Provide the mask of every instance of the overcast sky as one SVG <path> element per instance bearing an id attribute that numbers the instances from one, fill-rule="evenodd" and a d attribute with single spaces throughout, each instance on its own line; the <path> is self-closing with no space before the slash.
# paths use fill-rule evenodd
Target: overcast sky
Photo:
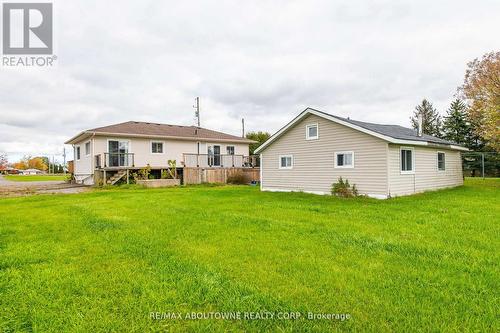
<path id="1" fill-rule="evenodd" d="M 276 131 L 308 106 L 353 119 L 408 126 L 413 107 L 426 97 L 443 113 L 462 82 L 467 62 L 487 52 L 500 49 L 500 1 L 237 1 L 145 1 L 55 0 L 55 33 L 57 66 L 53 68 L 0 68 L 0 152 L 7 152 L 12 161 L 25 154 L 61 154 L 65 140 L 85 129 L 131 120 L 187 125 L 194 125 L 194 97 L 201 96 L 201 126 L 233 134 L 241 134 L 241 117 L 245 118 L 248 130 Z"/>

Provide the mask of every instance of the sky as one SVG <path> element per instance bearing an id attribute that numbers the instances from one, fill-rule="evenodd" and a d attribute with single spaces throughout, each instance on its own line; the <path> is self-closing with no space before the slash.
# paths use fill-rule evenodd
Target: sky
<path id="1" fill-rule="evenodd" d="M 194 98 L 200 96 L 202 127 L 237 135 L 241 134 L 241 118 L 245 118 L 247 131 L 276 131 L 307 107 L 312 107 L 337 115 L 363 121 L 408 126 L 414 107 L 427 97 L 443 115 L 463 80 L 467 62 L 488 52 L 500 50 L 500 1 L 331 1 L 149 1 L 55 0 L 54 5 L 54 31 L 56 62 L 53 68 L 17 67 L 0 67 L 0 152 L 7 153 L 11 162 L 25 155 L 55 155 L 60 161 L 65 141 L 82 130 L 131 120 L 194 126 Z M 71 146 L 65 146 L 71 160 Z"/>

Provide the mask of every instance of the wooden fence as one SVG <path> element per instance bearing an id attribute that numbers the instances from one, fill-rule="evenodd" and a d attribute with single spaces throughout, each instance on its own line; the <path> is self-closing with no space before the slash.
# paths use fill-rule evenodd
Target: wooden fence
<path id="1" fill-rule="evenodd" d="M 183 183 L 187 185 L 188 184 L 215 183 L 227 183 L 227 179 L 232 175 L 239 173 L 243 173 L 248 183 L 260 180 L 260 168 L 183 168 Z"/>

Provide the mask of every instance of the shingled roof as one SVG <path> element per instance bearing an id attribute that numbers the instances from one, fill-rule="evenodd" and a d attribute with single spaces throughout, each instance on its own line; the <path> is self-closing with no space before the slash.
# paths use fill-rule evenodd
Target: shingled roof
<path id="1" fill-rule="evenodd" d="M 361 127 L 383 135 L 398 139 L 407 140 L 411 140 L 441 144 L 456 145 L 456 143 L 425 134 L 418 136 L 416 130 L 397 125 L 391 125 L 370 123 L 353 120 L 348 118 L 344 118 L 330 114 L 330 116 L 334 117 L 340 120 L 342 120 Z"/>
<path id="2" fill-rule="evenodd" d="M 273 142 L 295 124 L 308 115 L 313 114 L 326 119 L 382 139 L 391 143 L 400 144 L 432 146 L 439 146 L 457 150 L 467 151 L 468 149 L 460 146 L 453 142 L 445 140 L 429 135 L 418 136 L 416 130 L 397 125 L 388 125 L 363 122 L 341 117 L 311 108 L 307 108 L 289 123 L 282 128 L 257 149 L 256 153 L 260 152 Z"/>
<path id="3" fill-rule="evenodd" d="M 254 143 L 254 141 L 244 138 L 196 126 L 187 126 L 164 124 L 145 122 L 130 121 L 126 122 L 87 130 L 79 134 L 66 142 L 69 144 L 74 143 L 81 136 L 86 134 L 117 135 L 128 135 L 138 137 L 155 137 L 200 140 L 228 141 L 235 142 Z"/>

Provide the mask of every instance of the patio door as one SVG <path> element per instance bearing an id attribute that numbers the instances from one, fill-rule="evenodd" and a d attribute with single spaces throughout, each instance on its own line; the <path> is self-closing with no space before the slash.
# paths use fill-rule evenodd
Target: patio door
<path id="1" fill-rule="evenodd" d="M 110 167 L 128 166 L 129 141 L 109 140 L 108 142 L 109 164 Z"/>
<path id="2" fill-rule="evenodd" d="M 208 165 L 211 166 L 220 166 L 221 164 L 221 157 L 220 152 L 221 154 L 221 149 L 220 145 L 209 145 L 208 148 Z"/>

